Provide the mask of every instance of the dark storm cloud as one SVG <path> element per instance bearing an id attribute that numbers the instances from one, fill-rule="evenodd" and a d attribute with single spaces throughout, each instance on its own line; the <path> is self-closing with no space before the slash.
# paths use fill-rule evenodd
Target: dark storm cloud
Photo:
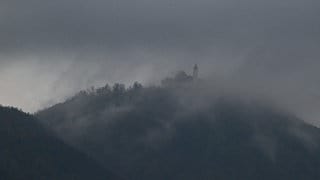
<path id="1" fill-rule="evenodd" d="M 290 34 L 297 35 L 314 36 L 311 34 L 319 32 L 319 24 L 317 20 L 319 16 L 318 7 L 319 3 L 311 0 L 305 1 L 259 1 L 247 0 L 239 1 L 231 0 L 223 1 L 219 0 L 213 1 L 203 0 L 197 1 L 187 0 L 157 1 L 135 0 L 87 1 L 83 0 L 51 1 L 29 0 L 31 1 L 10 1 L 2 3 L 1 27 L 3 27 L 1 35 L 3 49 L 22 48 L 72 48 L 84 46 L 112 47 L 141 46 L 151 47 L 155 46 L 174 47 L 190 46 L 194 48 L 201 46 L 206 46 L 214 40 L 220 43 L 249 43 L 257 38 L 262 41 L 264 37 Z"/>
<path id="2" fill-rule="evenodd" d="M 249 86 L 256 90 L 263 91 L 278 97 L 305 114 L 315 114 L 310 119 L 318 119 L 317 109 L 309 110 L 320 102 L 317 99 L 320 89 L 318 67 L 320 67 L 319 55 L 320 43 L 320 3 L 316 0 L 171 0 L 90 0 L 27 0 L 5 0 L 0 2 L 0 76 L 2 92 L 0 99 L 1 103 L 19 106 L 31 111 L 48 104 L 53 99 L 62 99 L 78 90 L 95 85 L 99 86 L 105 83 L 118 81 L 128 83 L 132 81 L 153 82 L 175 70 L 190 68 L 196 61 L 200 66 L 200 76 L 205 77 L 213 76 Z"/>

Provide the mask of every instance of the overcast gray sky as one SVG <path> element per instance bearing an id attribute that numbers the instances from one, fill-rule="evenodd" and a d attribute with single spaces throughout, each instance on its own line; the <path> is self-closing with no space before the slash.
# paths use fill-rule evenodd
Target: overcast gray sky
<path id="1" fill-rule="evenodd" d="M 320 123 L 320 87 L 319 83 L 320 71 L 320 1 L 316 0 L 105 0 L 1 0 L 0 5 L 0 103 L 19 107 L 26 111 L 33 111 L 62 100 L 78 90 L 87 88 L 93 85 L 100 86 L 106 83 L 122 82 L 129 84 L 133 81 L 139 81 L 146 84 L 155 83 L 161 78 L 179 69 L 190 70 L 194 62 L 199 64 L 201 77 L 216 77 L 233 79 L 257 90 L 267 92 L 279 98 L 296 112 L 310 121 Z"/>

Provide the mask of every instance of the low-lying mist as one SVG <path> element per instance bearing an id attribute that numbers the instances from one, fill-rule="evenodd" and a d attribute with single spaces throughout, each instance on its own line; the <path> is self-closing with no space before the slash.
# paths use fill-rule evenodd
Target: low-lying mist
<path id="1" fill-rule="evenodd" d="M 200 52 L 192 58 L 186 56 L 191 54 L 186 52 L 166 54 L 160 51 L 147 51 L 131 50 L 130 52 L 124 53 L 120 56 L 116 53 L 102 53 L 96 52 L 80 54 L 76 53 L 53 55 L 44 54 L 40 55 L 26 55 L 16 56 L 14 61 L 9 61 L 0 67 L 1 93 L 0 99 L 2 104 L 16 106 L 28 112 L 34 112 L 62 101 L 74 95 L 77 91 L 88 89 L 92 86 L 99 87 L 103 86 L 107 83 L 111 84 L 119 82 L 129 85 L 136 80 L 146 86 L 159 85 L 162 79 L 180 70 L 184 70 L 191 74 L 193 63 L 198 62 L 200 69 L 200 77 L 210 84 L 207 91 L 222 89 L 236 93 L 239 91 L 247 96 L 264 97 L 279 104 L 309 122 L 318 125 L 318 107 L 320 102 L 317 79 L 317 62 L 309 60 L 302 67 L 298 60 L 282 61 L 276 57 L 274 61 L 267 59 L 260 59 L 271 54 L 276 54 L 272 51 L 263 53 L 254 51 L 238 53 L 236 57 L 228 56 L 226 52 L 215 50 L 213 54 L 206 52 Z"/>

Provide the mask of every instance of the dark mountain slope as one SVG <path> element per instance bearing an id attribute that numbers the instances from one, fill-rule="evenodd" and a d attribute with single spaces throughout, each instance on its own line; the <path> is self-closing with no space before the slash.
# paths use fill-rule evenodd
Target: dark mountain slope
<path id="1" fill-rule="evenodd" d="M 0 153 L 0 179 L 21 180 L 29 179 L 36 180 L 40 180 L 44 179 L 48 180 L 52 180 L 89 179 L 113 180 L 118 179 L 111 173 L 107 171 L 94 161 L 78 151 L 52 136 L 30 115 L 24 113 L 13 108 L 0 107 L 0 140 L 1 144 Z"/>
<path id="2" fill-rule="evenodd" d="M 209 96 L 200 84 L 191 84 L 184 85 L 144 88 L 136 86 L 127 90 L 117 84 L 112 90 L 108 86 L 89 93 L 81 93 L 67 101 L 52 107 L 37 114 L 44 124 L 53 130 L 68 143 L 89 154 L 108 167 L 112 167 L 115 172 L 135 180 L 175 180 L 180 179 L 189 180 L 206 180 L 271 179 L 275 180 L 292 179 L 304 179 L 315 180 L 320 178 L 320 130 L 287 113 L 255 101 L 242 100 L 229 96 Z"/>

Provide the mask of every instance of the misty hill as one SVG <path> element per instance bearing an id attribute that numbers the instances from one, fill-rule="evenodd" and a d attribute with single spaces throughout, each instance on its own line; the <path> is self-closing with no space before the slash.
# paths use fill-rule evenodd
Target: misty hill
<path id="1" fill-rule="evenodd" d="M 64 141 L 85 152 L 116 172 L 132 180 L 175 180 L 179 179 L 190 180 L 203 180 L 274 179 L 303 179 L 314 180 L 320 178 L 320 130 L 306 123 L 290 114 L 265 103 L 225 94 L 213 95 L 211 89 L 203 83 L 189 81 L 176 86 L 144 87 L 137 83 L 127 89 L 121 84 L 81 92 L 64 102 L 42 111 L 37 114 L 43 123 L 57 133 Z"/>
<path id="2" fill-rule="evenodd" d="M 107 171 L 100 165 L 83 154 L 54 137 L 46 130 L 30 115 L 24 113 L 13 108 L 0 107 L 0 140 L 1 144 L 0 153 L 0 179 L 5 180 L 23 180 L 27 179 L 38 180 L 72 180 L 70 179 L 85 180 L 89 179 L 100 180 L 114 180 L 118 179 L 111 173 Z"/>

